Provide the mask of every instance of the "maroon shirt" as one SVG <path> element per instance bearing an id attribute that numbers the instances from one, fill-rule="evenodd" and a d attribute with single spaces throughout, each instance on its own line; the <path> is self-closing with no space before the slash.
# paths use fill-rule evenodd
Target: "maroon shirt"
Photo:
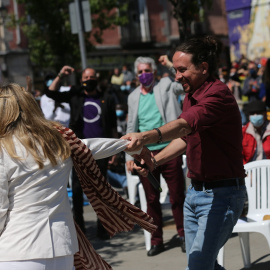
<path id="1" fill-rule="evenodd" d="M 209 78 L 203 85 L 192 94 L 186 94 L 183 105 L 183 113 L 179 116 L 186 120 L 193 132 L 184 138 L 187 144 L 187 148 L 186 152 L 188 169 L 189 169 L 188 177 L 195 180 L 208 181 L 232 178 L 238 177 L 245 178 L 245 173 L 243 165 L 242 148 L 242 128 L 240 112 L 235 99 L 227 86 L 219 80 Z"/>

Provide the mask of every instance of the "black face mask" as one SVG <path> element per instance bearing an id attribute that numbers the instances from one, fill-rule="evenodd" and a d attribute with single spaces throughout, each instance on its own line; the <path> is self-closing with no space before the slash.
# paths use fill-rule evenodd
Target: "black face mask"
<path id="1" fill-rule="evenodd" d="M 97 87 L 98 82 L 96 81 L 98 80 L 90 80 L 92 79 L 85 81 L 82 82 L 81 88 L 89 93 L 94 91 Z"/>
<path id="2" fill-rule="evenodd" d="M 249 69 L 250 76 L 253 78 L 256 78 L 257 76 L 257 71 L 255 69 L 251 68 L 252 69 Z"/>

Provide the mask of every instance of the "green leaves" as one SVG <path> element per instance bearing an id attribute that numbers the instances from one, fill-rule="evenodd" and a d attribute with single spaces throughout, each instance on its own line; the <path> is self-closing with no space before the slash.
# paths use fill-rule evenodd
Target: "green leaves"
<path id="1" fill-rule="evenodd" d="M 80 65 L 80 56 L 78 36 L 71 33 L 71 29 L 69 15 L 69 6 L 70 0 L 18 0 L 18 4 L 24 4 L 25 10 L 25 16 L 16 22 L 14 16 L 11 16 L 10 25 L 14 26 L 18 23 L 20 24 L 24 33 L 28 38 L 30 57 L 33 64 L 42 68 L 52 68 L 59 70 L 63 65 L 67 64 L 79 69 Z M 106 0 L 89 0 L 90 4 L 92 16 L 92 26 L 97 29 L 91 33 L 95 38 L 97 42 L 101 43 L 103 31 L 106 29 L 127 23 L 127 16 L 121 14 L 126 11 L 128 6 L 128 1 Z M 87 51 L 90 51 L 93 47 L 89 41 L 90 33 L 86 33 L 85 36 Z"/>
<path id="2" fill-rule="evenodd" d="M 108 0 L 90 0 L 91 12 L 93 14 L 98 14 L 98 16 L 94 15 L 93 17 L 92 15 L 92 21 L 93 27 L 98 29 L 93 33 L 95 38 L 98 43 L 102 43 L 102 35 L 104 30 L 118 26 L 124 25 L 128 23 L 128 18 L 126 14 L 126 12 L 128 8 L 128 1 Z"/>
<path id="3" fill-rule="evenodd" d="M 173 14 L 174 18 L 177 20 L 179 29 L 180 36 L 180 40 L 184 40 L 185 36 L 190 34 L 190 26 L 192 21 L 197 21 L 197 22 L 202 20 L 202 11 L 205 7 L 210 8 L 212 4 L 213 0 L 169 0 L 173 7 L 174 7 Z"/>

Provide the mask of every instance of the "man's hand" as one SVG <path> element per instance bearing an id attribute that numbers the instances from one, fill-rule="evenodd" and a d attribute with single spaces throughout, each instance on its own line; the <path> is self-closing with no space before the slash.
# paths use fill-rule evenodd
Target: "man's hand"
<path id="1" fill-rule="evenodd" d="M 132 152 L 139 151 L 143 146 L 143 138 L 141 134 L 142 133 L 129 133 L 120 138 L 123 139 L 131 141 L 125 150 L 125 151 Z"/>
<path id="2" fill-rule="evenodd" d="M 59 73 L 60 77 L 61 76 L 69 75 L 74 72 L 74 68 L 70 66 L 63 66 L 60 72 Z"/>
<path id="3" fill-rule="evenodd" d="M 147 177 L 148 173 L 153 171 L 154 169 L 154 165 L 152 159 L 153 155 L 151 151 L 146 147 L 144 146 L 140 154 L 136 154 L 132 156 L 143 165 L 145 164 L 147 165 L 147 169 L 135 164 L 134 165 L 134 169 L 140 174 L 145 177 Z"/>
<path id="4" fill-rule="evenodd" d="M 134 163 L 134 168 L 138 173 L 144 177 L 147 177 L 149 172 L 149 170 L 140 166 L 136 165 L 136 163 Z M 141 163 L 142 165 L 144 164 L 142 159 Z"/>
<path id="5" fill-rule="evenodd" d="M 137 154 L 133 155 L 132 157 L 141 163 L 142 165 L 145 164 L 147 165 L 148 169 L 147 169 L 135 164 L 136 163 L 132 160 L 130 160 L 126 162 L 126 166 L 128 171 L 131 172 L 135 169 L 138 173 L 145 177 L 148 175 L 149 171 L 153 171 L 154 169 L 154 165 L 152 159 L 153 155 L 150 150 L 146 147 L 143 147 L 143 148 L 140 154 L 139 155 Z"/>
<path id="6" fill-rule="evenodd" d="M 159 60 L 159 61 L 162 65 L 167 67 L 169 68 L 173 66 L 173 63 L 169 60 L 167 55 L 164 55 L 160 56 L 158 60 Z"/>
<path id="7" fill-rule="evenodd" d="M 144 164 L 146 164 L 150 172 L 154 170 L 154 165 L 152 159 L 153 155 L 151 151 L 146 147 L 144 146 L 140 154 L 136 154 L 132 156 L 143 165 Z M 136 166 L 138 169 L 138 167 L 135 163 L 134 167 L 136 170 Z"/>
<path id="8" fill-rule="evenodd" d="M 126 161 L 126 163 L 127 171 L 131 173 L 133 171 L 134 165 L 134 161 L 132 160 L 128 160 L 130 161 Z"/>
<path id="9" fill-rule="evenodd" d="M 118 160 L 117 155 L 113 155 L 110 159 L 108 163 L 108 164 L 112 165 L 116 165 L 114 166 L 118 165 Z"/>
<path id="10" fill-rule="evenodd" d="M 74 68 L 70 67 L 72 66 L 63 66 L 61 70 L 57 76 L 56 77 L 51 84 L 48 89 L 51 91 L 55 91 L 59 89 L 59 85 L 62 77 L 70 74 L 74 72 Z"/>

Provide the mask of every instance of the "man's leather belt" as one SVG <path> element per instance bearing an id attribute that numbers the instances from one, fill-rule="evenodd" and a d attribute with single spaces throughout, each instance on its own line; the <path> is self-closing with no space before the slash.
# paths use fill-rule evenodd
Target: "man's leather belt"
<path id="1" fill-rule="evenodd" d="M 205 189 L 210 189 L 222 187 L 236 186 L 240 185 L 239 186 L 245 185 L 245 179 L 243 178 L 231 178 L 233 179 L 228 179 L 218 180 L 210 182 L 205 182 L 192 179 L 191 182 L 192 187 L 197 191 L 201 191 Z"/>

